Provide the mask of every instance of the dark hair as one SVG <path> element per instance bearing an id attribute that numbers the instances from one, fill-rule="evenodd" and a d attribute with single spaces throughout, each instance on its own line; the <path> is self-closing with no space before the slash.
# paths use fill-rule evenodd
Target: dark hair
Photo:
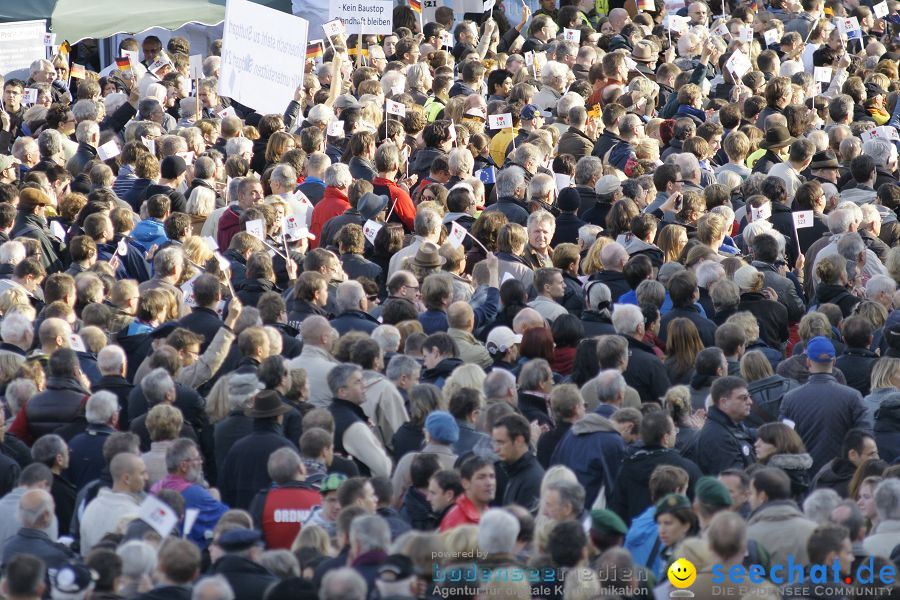
<path id="1" fill-rule="evenodd" d="M 715 376 L 718 370 L 721 366 L 724 355 L 723 351 L 717 347 L 710 347 L 702 349 L 697 355 L 695 365 L 695 370 L 698 375 Z"/>
<path id="2" fill-rule="evenodd" d="M 456 343 L 448 334 L 441 332 L 429 335 L 424 341 L 422 345 L 422 349 L 435 349 L 439 351 L 442 356 L 458 357 L 459 353 Z"/>
<path id="3" fill-rule="evenodd" d="M 455 419 L 464 420 L 468 418 L 473 412 L 481 407 L 481 392 L 475 389 L 463 387 L 456 390 L 449 399 L 449 403 L 448 410 Z"/>
<path id="4" fill-rule="evenodd" d="M 750 477 L 754 489 L 758 492 L 765 492 L 769 501 L 784 500 L 790 499 L 791 495 L 791 484 L 790 479 L 786 473 L 781 469 L 773 467 L 763 467 L 754 471 Z"/>
<path id="5" fill-rule="evenodd" d="M 575 347 L 584 336 L 584 328 L 580 319 L 571 314 L 563 314 L 556 318 L 551 326 L 551 331 L 553 339 L 557 347 Z"/>
<path id="6" fill-rule="evenodd" d="M 453 490 L 455 496 L 457 496 L 464 491 L 461 481 L 460 473 L 455 470 L 449 469 L 441 469 L 433 474 L 432 477 L 440 489 L 444 491 Z"/>
<path id="7" fill-rule="evenodd" d="M 4 580 L 8 589 L 9 595 L 15 597 L 25 597 L 38 595 L 46 575 L 46 566 L 42 560 L 31 554 L 19 554 L 12 557 L 6 564 Z"/>
<path id="8" fill-rule="evenodd" d="M 460 479 L 471 480 L 475 473 L 487 466 L 491 466 L 493 469 L 493 461 L 479 455 L 471 455 L 463 460 L 459 467 Z"/>
<path id="9" fill-rule="evenodd" d="M 870 340 L 873 334 L 873 328 L 868 319 L 860 316 L 851 316 L 844 320 L 841 329 L 842 336 L 847 346 L 851 348 L 867 348 Z"/>
<path id="10" fill-rule="evenodd" d="M 693 295 L 697 288 L 697 280 L 695 274 L 688 268 L 677 273 L 671 277 L 668 283 L 668 291 L 674 307 L 678 307 L 692 304 Z"/>
<path id="11" fill-rule="evenodd" d="M 80 367 L 78 357 L 75 351 L 68 348 L 59 348 L 50 355 L 48 367 L 50 376 L 59 377 L 68 377 L 73 376 Z"/>
<path id="12" fill-rule="evenodd" d="M 710 395 L 714 404 L 717 404 L 719 400 L 733 392 L 736 389 L 747 387 L 747 383 L 740 377 L 729 376 L 725 376 L 714 380 L 710 389 Z"/>
<path id="13" fill-rule="evenodd" d="M 593 337 L 589 337 L 580 340 L 576 348 L 573 363 L 572 371 L 570 377 L 572 382 L 580 387 L 596 376 L 599 372 L 600 368 L 597 353 L 597 338 Z"/>
<path id="14" fill-rule="evenodd" d="M 122 575 L 123 562 L 116 552 L 107 548 L 96 547 L 88 553 L 85 559 L 85 566 L 97 572 L 98 576 L 95 586 L 95 592 L 115 592 L 113 587 L 116 579 Z"/>
<path id="15" fill-rule="evenodd" d="M 811 534 L 807 541 L 806 547 L 811 564 L 823 564 L 830 552 L 840 552 L 845 540 L 849 539 L 849 531 L 846 527 L 832 523 L 822 523 Z"/>
<path id="16" fill-rule="evenodd" d="M 622 271 L 624 278 L 632 290 L 636 289 L 639 284 L 648 278 L 652 276 L 653 270 L 652 262 L 648 256 L 642 254 L 638 254 L 631 257 L 625 264 Z"/>
<path id="17" fill-rule="evenodd" d="M 517 437 L 522 437 L 525 444 L 529 444 L 531 436 L 530 433 L 530 426 L 528 420 L 520 414 L 511 414 L 502 417 L 494 423 L 494 428 L 503 427 L 507 430 L 510 440 L 514 442 Z"/>
<path id="18" fill-rule="evenodd" d="M 430 479 L 434 474 L 440 470 L 441 466 L 435 454 L 427 453 L 417 453 L 411 462 L 410 467 L 410 475 L 411 483 L 414 488 L 426 488 Z"/>
<path id="19" fill-rule="evenodd" d="M 583 557 L 584 550 L 587 545 L 587 538 L 582 524 L 575 520 L 567 520 L 556 524 L 550 532 L 546 545 L 546 549 L 555 567 L 576 567 Z"/>
<path id="20" fill-rule="evenodd" d="M 849 452 L 853 450 L 861 454 L 866 439 L 872 439 L 872 434 L 856 427 L 847 431 L 842 441 L 841 448 L 841 456 L 845 459 L 849 457 Z"/>
<path id="21" fill-rule="evenodd" d="M 664 411 L 656 411 L 645 415 L 642 419 L 640 433 L 642 441 L 645 446 L 658 445 L 664 436 L 673 430 L 672 420 L 668 413 Z"/>

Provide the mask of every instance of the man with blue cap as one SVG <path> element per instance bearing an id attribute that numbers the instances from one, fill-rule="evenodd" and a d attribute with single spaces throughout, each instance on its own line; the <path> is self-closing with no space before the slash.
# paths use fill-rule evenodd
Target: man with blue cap
<path id="1" fill-rule="evenodd" d="M 857 428 L 872 432 L 872 424 L 869 420 L 859 391 L 837 382 L 833 373 L 835 350 L 831 340 L 822 336 L 816 336 L 808 342 L 805 351 L 807 365 L 810 375 L 806 384 L 785 394 L 781 405 L 780 418 L 790 423 L 801 437 L 813 461 L 810 473 L 817 473 L 823 465 L 838 457 L 844 436 L 850 429 Z"/>

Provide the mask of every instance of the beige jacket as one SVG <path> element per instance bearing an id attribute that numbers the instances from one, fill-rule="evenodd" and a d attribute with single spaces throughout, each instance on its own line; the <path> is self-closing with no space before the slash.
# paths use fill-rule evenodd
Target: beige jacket
<path id="1" fill-rule="evenodd" d="M 215 336 L 208 346 L 206 351 L 191 365 L 181 368 L 176 375 L 175 381 L 188 387 L 196 389 L 211 379 L 220 368 L 228 356 L 231 347 L 235 339 L 234 333 L 223 325 L 217 332 Z"/>
<path id="2" fill-rule="evenodd" d="M 385 448 L 392 450 L 392 437 L 399 427 L 409 419 L 403 398 L 394 384 L 383 375 L 374 371 L 365 371 L 363 377 L 365 392 L 365 400 L 361 406 L 365 414 L 375 426 L 375 431 Z"/>
<path id="3" fill-rule="evenodd" d="M 459 357 L 466 364 L 474 363 L 483 368 L 487 368 L 493 364 L 493 360 L 483 344 L 482 344 L 469 332 L 461 329 L 449 328 L 446 333 L 456 342 L 459 353 Z"/>

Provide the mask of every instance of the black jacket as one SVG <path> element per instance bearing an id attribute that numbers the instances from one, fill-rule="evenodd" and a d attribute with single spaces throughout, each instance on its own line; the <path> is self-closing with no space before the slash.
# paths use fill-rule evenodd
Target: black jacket
<path id="1" fill-rule="evenodd" d="M 549 398 L 545 398 L 528 392 L 521 389 L 518 394 L 518 406 L 521 413 L 529 422 L 537 420 L 540 425 L 554 426 L 549 410 Z"/>
<path id="2" fill-rule="evenodd" d="M 623 273 L 619 271 L 602 271 L 592 275 L 589 281 L 598 281 L 606 285 L 610 291 L 610 302 L 614 303 L 624 294 L 631 290 L 631 288 L 625 278 Z"/>
<path id="3" fill-rule="evenodd" d="M 391 444 L 393 449 L 392 457 L 395 464 L 406 454 L 410 452 L 417 452 L 423 448 L 425 440 L 424 433 L 421 428 L 416 428 L 411 422 L 405 422 L 394 433 Z"/>
<path id="4" fill-rule="evenodd" d="M 819 283 L 816 287 L 816 296 L 814 304 L 817 306 L 824 303 L 832 303 L 840 307 L 844 318 L 850 316 L 854 307 L 862 300 L 851 293 L 843 286 L 839 284 L 831 284 Z"/>
<path id="5" fill-rule="evenodd" d="M 210 569 L 211 573 L 223 575 L 228 581 L 235 595 L 235 600 L 262 600 L 269 586 L 280 580 L 264 567 L 246 558 L 236 555 L 225 555 L 215 562 Z"/>
<path id="6" fill-rule="evenodd" d="M 376 319 L 367 313 L 358 310 L 344 311 L 343 313 L 331 320 L 331 325 L 341 336 L 351 331 L 360 331 L 367 334 L 371 334 L 380 324 Z"/>
<path id="7" fill-rule="evenodd" d="M 235 250 L 228 249 L 224 252 L 224 256 L 230 262 L 231 278 L 232 287 L 236 287 L 246 280 L 246 267 L 247 269 L 246 258 Z"/>
<path id="8" fill-rule="evenodd" d="M 132 600 L 190 600 L 192 596 L 192 590 L 190 586 L 163 585 L 156 587 L 149 591 L 133 597 Z"/>
<path id="9" fill-rule="evenodd" d="M 122 420 L 127 417 L 127 411 L 128 397 L 131 391 L 135 386 L 122 376 L 114 375 L 103 375 L 91 385 L 92 392 L 102 391 L 108 391 L 116 395 L 118 401 L 120 418 L 119 417 L 120 427 L 127 427 L 127 420 Z"/>
<path id="10" fill-rule="evenodd" d="M 895 392 L 882 401 L 875 414 L 874 431 L 875 438 L 881 459 L 893 464 L 900 455 L 900 392 Z"/>
<path id="11" fill-rule="evenodd" d="M 49 274 L 64 270 L 64 264 L 67 260 L 65 243 L 53 236 L 45 219 L 25 210 L 20 209 L 17 213 L 10 236 L 12 238 L 27 237 L 39 241 L 41 253 L 39 257 L 42 265 Z"/>
<path id="12" fill-rule="evenodd" d="M 843 498 L 849 497 L 849 485 L 852 478 L 856 471 L 856 466 L 847 459 L 838 457 L 825 464 L 818 472 L 813 479 L 812 485 L 814 489 L 829 488 L 834 490 Z"/>
<path id="13" fill-rule="evenodd" d="M 438 528 L 439 522 L 438 517 L 433 512 L 430 504 L 425 496 L 411 485 L 407 490 L 403 497 L 402 504 L 399 515 L 416 530 L 431 532 Z"/>
<path id="14" fill-rule="evenodd" d="M 578 238 L 578 230 L 587 223 L 581 219 L 574 213 L 562 213 L 556 217 L 556 227 L 554 235 L 551 241 L 551 246 L 554 247 L 562 243 L 570 243 L 577 244 Z"/>
<path id="15" fill-rule="evenodd" d="M 47 378 L 46 390 L 34 396 L 26 403 L 25 412 L 28 422 L 28 432 L 32 439 L 36 440 L 45 434 L 52 433 L 57 429 L 73 422 L 83 414 L 83 405 L 90 393 L 82 387 L 80 383 L 71 377 L 57 377 L 51 376 Z"/>
<path id="16" fill-rule="evenodd" d="M 571 429 L 572 423 L 563 421 L 539 438 L 536 455 L 539 463 L 546 469 L 550 467 L 550 460 L 556 447 L 565 434 Z"/>
<path id="17" fill-rule="evenodd" d="M 780 348 L 789 338 L 788 322 L 788 312 L 786 307 L 780 302 L 766 299 L 761 293 L 752 292 L 741 293 L 738 309 L 742 311 L 748 311 L 754 315 L 759 325 L 760 339 L 772 348 Z"/>
<path id="18" fill-rule="evenodd" d="M 172 188 L 171 186 L 159 184 L 151 184 L 144 190 L 141 202 L 147 199 L 154 195 L 161 194 L 167 196 L 170 200 L 170 212 L 186 212 L 186 200 L 183 194 Z"/>
<path id="19" fill-rule="evenodd" d="M 374 262 L 368 260 L 359 254 L 354 254 L 346 253 L 339 256 L 342 264 L 343 269 L 346 274 L 348 279 L 356 280 L 360 277 L 365 277 L 379 283 L 382 278 L 382 268 Z"/>
<path id="20" fill-rule="evenodd" d="M 652 472 L 658 465 L 671 465 L 683 468 L 689 475 L 688 495 L 693 496 L 693 486 L 703 474 L 694 462 L 684 457 L 674 449 L 654 445 L 644 447 L 625 457 L 614 484 L 607 508 L 615 512 L 628 524 L 652 503 L 648 486 Z"/>
<path id="21" fill-rule="evenodd" d="M 661 320 L 659 339 L 665 342 L 668 325 L 673 319 L 680 317 L 688 318 L 697 327 L 701 340 L 705 347 L 711 347 L 715 345 L 715 338 L 716 324 L 709 319 L 702 316 L 696 306 L 692 305 L 688 306 L 675 307 L 663 316 Z"/>
<path id="22" fill-rule="evenodd" d="M 78 559 L 76 554 L 64 545 L 53 541 L 44 531 L 35 529 L 22 527 L 19 531 L 6 541 L 2 549 L 2 558 L 0 562 L 4 570 L 10 559 L 18 555 L 29 554 L 41 559 L 48 569 L 58 569 L 67 562 Z"/>
<path id="23" fill-rule="evenodd" d="M 314 305 L 306 299 L 295 299 L 291 301 L 288 316 L 289 322 L 295 325 L 299 325 L 306 317 L 316 315 L 321 316 L 327 319 L 330 316 L 324 308 Z"/>
<path id="24" fill-rule="evenodd" d="M 271 481 L 267 470 L 259 467 L 266 464 L 270 455 L 275 451 L 283 447 L 296 449 L 295 445 L 282 434 L 282 428 L 275 419 L 270 419 L 254 419 L 251 434 L 236 442 L 229 451 L 224 461 L 222 470 L 219 474 L 219 486 L 222 492 L 222 501 L 232 508 L 248 509 L 256 493 L 261 489 L 270 485 Z"/>
<path id="25" fill-rule="evenodd" d="M 55 504 L 55 514 L 58 521 L 59 531 L 59 535 L 68 535 L 77 496 L 77 490 L 74 485 L 61 475 L 54 474 L 50 492 Z"/>
<path id="26" fill-rule="evenodd" d="M 498 463 L 507 475 L 507 482 L 503 498 L 503 505 L 517 504 L 534 513 L 537 509 L 537 505 L 540 498 L 540 489 L 544 471 L 531 451 L 528 451 L 512 464 L 502 462 Z"/>
<path id="27" fill-rule="evenodd" d="M 605 314 L 601 314 L 600 312 L 591 310 L 584 310 L 581 314 L 581 322 L 584 329 L 584 333 L 585 337 L 593 337 L 601 335 L 617 335 L 611 321 L 611 317 Z"/>
<path id="28" fill-rule="evenodd" d="M 177 382 L 175 383 L 176 395 L 174 406 L 180 409 L 186 423 L 190 423 L 198 435 L 202 440 L 202 432 L 211 429 L 205 407 L 205 400 L 193 389 Z M 133 420 L 149 411 L 149 407 L 145 396 L 140 386 L 136 386 L 129 395 L 128 404 L 128 415 L 129 421 Z"/>
<path id="29" fill-rule="evenodd" d="M 378 176 L 373 164 L 369 161 L 353 155 L 347 163 L 350 173 L 354 180 L 363 180 L 371 182 L 375 178 Z"/>
<path id="30" fill-rule="evenodd" d="M 623 375 L 627 383 L 637 391 L 642 403 L 653 402 L 660 402 L 661 398 L 665 396 L 670 384 L 664 364 L 656 355 L 649 345 L 630 336 L 626 336 L 629 349 L 628 365 Z"/>
<path id="31" fill-rule="evenodd" d="M 871 373 L 875 363 L 879 360 L 879 356 L 866 348 L 853 348 L 847 347 L 834 363 L 845 375 L 847 385 L 857 390 L 864 396 L 870 393 Z"/>
<path id="32" fill-rule="evenodd" d="M 281 355 L 288 359 L 294 358 L 300 354 L 302 350 L 302 342 L 298 337 L 299 331 L 290 325 L 283 323 L 264 323 L 265 326 L 274 328 L 280 332 L 282 340 L 282 351 Z"/>
<path id="33" fill-rule="evenodd" d="M 230 449 L 236 442 L 250 434 L 253 429 L 253 419 L 249 417 L 241 410 L 231 411 L 224 419 L 215 424 L 214 431 L 214 438 L 215 460 L 217 467 L 217 472 L 221 472 L 226 457 Z"/>
<path id="34" fill-rule="evenodd" d="M 422 374 L 420 379 L 421 383 L 431 383 L 442 388 L 446 379 L 452 372 L 455 368 L 463 364 L 462 360 L 455 358 L 446 358 L 430 369 L 425 369 Z"/>
<path id="35" fill-rule="evenodd" d="M 179 327 L 183 327 L 205 338 L 200 348 L 201 355 L 206 350 L 218 331 L 223 327 L 223 322 L 216 312 L 210 309 L 202 307 L 194 307 L 191 313 L 181 318 L 178 323 Z"/>
<path id="36" fill-rule="evenodd" d="M 704 474 L 715 476 L 723 470 L 731 468 L 743 469 L 756 462 L 753 435 L 742 423 L 736 423 L 716 406 L 711 406 L 708 411 L 706 422 L 697 436 L 689 456 L 700 468 Z"/>
<path id="37" fill-rule="evenodd" d="M 280 295 L 283 291 L 278 288 L 273 280 L 258 278 L 256 279 L 247 279 L 236 288 L 237 297 L 244 306 L 249 306 L 256 307 L 260 297 L 264 294 L 271 291 L 278 292 Z"/>
<path id="38" fill-rule="evenodd" d="M 754 381 L 748 384 L 748 391 L 752 399 L 752 403 L 750 415 L 743 422 L 747 427 L 756 428 L 765 423 L 777 421 L 780 411 L 781 402 L 785 394 L 799 386 L 797 381 L 774 374 L 768 377 Z"/>
<path id="39" fill-rule="evenodd" d="M 344 212 L 329 219 L 325 222 L 319 235 L 318 247 L 323 248 L 327 248 L 334 247 L 337 251 L 335 238 L 342 227 L 348 224 L 356 224 L 362 226 L 366 221 L 356 208 L 351 207 Z"/>

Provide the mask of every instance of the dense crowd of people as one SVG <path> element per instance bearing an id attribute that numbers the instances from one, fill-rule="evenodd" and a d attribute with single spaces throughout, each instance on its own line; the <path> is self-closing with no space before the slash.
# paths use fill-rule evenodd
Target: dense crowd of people
<path id="1" fill-rule="evenodd" d="M 675 588 L 666 571 L 681 558 L 695 566 L 694 596 L 831 597 L 892 594 L 900 550 L 900 209 L 897 148 L 900 141 L 900 1 L 774 0 L 750 3 L 542 0 L 511 24 L 502 0 L 488 14 L 457 14 L 443 5 L 422 26 L 421 3 L 395 6 L 393 35 L 335 36 L 308 52 L 305 78 L 282 114 L 263 114 L 217 93 L 222 41 L 198 51 L 184 37 L 125 39 L 113 66 L 94 65 L 85 44 L 31 66 L 29 80 L 5 79 L 0 125 L 0 596 L 10 600 L 213 600 L 479 598 L 566 600 L 666 598 Z M 798 588 L 819 566 L 835 571 L 827 586 Z M 758 569 L 765 577 L 722 581 L 716 573 Z M 204 78 L 192 81 L 190 55 L 201 52 Z M 89 67 L 77 73 L 69 51 Z"/>

